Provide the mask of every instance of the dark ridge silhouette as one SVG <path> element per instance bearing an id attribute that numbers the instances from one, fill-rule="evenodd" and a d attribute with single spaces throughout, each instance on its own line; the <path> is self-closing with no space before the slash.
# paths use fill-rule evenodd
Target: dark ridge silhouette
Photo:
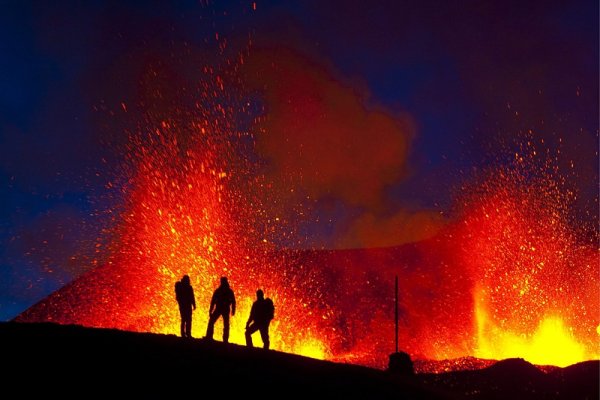
<path id="1" fill-rule="evenodd" d="M 48 323 L 30 323 L 2 322 L 0 326 L 4 390 L 11 389 L 22 395 L 43 394 L 46 398 L 55 395 L 62 398 L 79 397 L 143 398 L 165 396 L 172 398 L 179 395 L 203 396 L 216 389 L 221 397 L 230 398 L 236 396 L 286 399 L 310 396 L 314 398 L 417 399 L 598 399 L 600 362 L 594 361 L 581 363 L 546 374 L 527 362 L 517 359 L 501 361 L 483 370 L 403 376 L 386 371 L 354 365 L 323 361 L 276 351 L 198 339 L 183 339 L 177 336 L 133 332 Z"/>
<path id="2" fill-rule="evenodd" d="M 600 399 L 600 374 L 599 361 L 587 361 L 579 363 L 563 368 L 556 369 L 549 373 L 549 376 L 558 383 L 563 393 L 570 393 L 574 398 L 589 399 Z"/>
<path id="3" fill-rule="evenodd" d="M 467 395 L 471 398 L 484 399 L 583 399 L 590 400 L 599 398 L 600 372 L 600 361 L 590 361 L 576 364 L 569 367 L 556 369 L 550 373 L 546 373 L 527 361 L 519 358 L 500 360 L 485 369 L 457 371 L 439 374 L 420 374 L 421 382 L 432 388 L 450 388 L 454 391 Z"/>

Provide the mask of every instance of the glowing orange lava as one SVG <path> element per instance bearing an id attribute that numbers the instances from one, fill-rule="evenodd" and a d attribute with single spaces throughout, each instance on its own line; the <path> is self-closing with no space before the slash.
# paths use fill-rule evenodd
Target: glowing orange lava
<path id="1" fill-rule="evenodd" d="M 483 358 L 496 359 L 519 357 L 539 365 L 567 366 L 581 361 L 600 358 L 599 338 L 595 328 L 600 317 L 599 300 L 600 293 L 597 282 L 598 250 L 581 242 L 566 217 L 572 194 L 564 190 L 549 176 L 552 169 L 548 167 L 539 175 L 523 168 L 502 173 L 487 182 L 484 194 L 474 195 L 468 215 L 460 229 L 463 255 L 462 260 L 476 281 L 473 290 L 475 344 L 471 355 Z"/>
<path id="2" fill-rule="evenodd" d="M 473 355 L 481 358 L 488 359 L 522 358 L 538 365 L 553 365 L 563 367 L 582 361 L 598 358 L 598 354 L 586 349 L 566 326 L 561 318 L 556 316 L 550 316 L 543 318 L 535 330 L 527 333 L 511 332 L 496 325 L 489 317 L 489 313 L 481 300 L 476 300 L 477 346 Z"/>
<path id="3" fill-rule="evenodd" d="M 247 205 L 252 203 L 245 193 L 236 190 L 236 175 L 244 172 L 229 170 L 216 155 L 230 155 L 229 143 L 192 142 L 187 151 L 183 152 L 170 125 L 163 122 L 161 130 L 157 130 L 151 148 L 140 142 L 136 146 L 136 155 L 140 155 L 128 196 L 128 208 L 124 211 L 122 229 L 118 243 L 124 247 L 116 255 L 114 263 L 119 264 L 127 275 L 124 280 L 129 290 L 137 290 L 135 315 L 129 314 L 122 320 L 114 319 L 109 326 L 137 330 L 172 334 L 179 332 L 179 315 L 173 299 L 173 284 L 184 274 L 189 274 L 195 291 L 198 308 L 194 315 L 192 332 L 197 338 L 204 335 L 208 319 L 208 305 L 220 276 L 228 276 L 237 297 L 237 313 L 231 320 L 230 342 L 244 344 L 244 328 L 256 289 L 261 288 L 274 300 L 277 308 L 277 317 L 271 325 L 271 343 L 273 349 L 321 358 L 327 357 L 326 347 L 321 341 L 320 323 L 313 322 L 327 317 L 307 309 L 306 293 L 293 278 L 293 274 L 277 273 L 285 270 L 270 254 L 272 249 L 256 221 L 255 214 L 260 214 L 260 204 L 255 199 L 256 209 Z M 215 338 L 220 339 L 223 324 L 219 321 L 216 326 Z"/>

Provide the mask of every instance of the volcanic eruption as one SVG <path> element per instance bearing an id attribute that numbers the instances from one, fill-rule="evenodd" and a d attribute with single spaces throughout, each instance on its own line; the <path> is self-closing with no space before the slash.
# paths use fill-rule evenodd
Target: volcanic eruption
<path id="1" fill-rule="evenodd" d="M 402 349 L 417 358 L 441 360 L 471 356 L 489 359 L 521 357 L 534 363 L 563 366 L 598 357 L 599 295 L 597 270 L 598 248 L 577 233 L 581 230 L 568 216 L 573 194 L 553 173 L 552 164 L 543 159 L 517 154 L 513 162 L 492 167 L 477 180 L 460 188 L 455 215 L 434 235 L 416 242 L 395 247 L 336 250 L 312 250 L 282 246 L 279 238 L 296 234 L 298 219 L 310 214 L 300 207 L 289 207 L 285 193 L 303 182 L 302 175 L 272 175 L 262 173 L 268 161 L 284 164 L 283 170 L 314 168 L 313 158 L 293 155 L 296 165 L 278 153 L 269 160 L 262 159 L 259 151 L 272 143 L 250 129 L 253 124 L 261 125 L 262 134 L 276 136 L 279 125 L 268 121 L 269 106 L 241 89 L 245 54 L 222 71 L 205 66 L 202 84 L 156 114 L 142 104 L 123 104 L 124 111 L 141 115 L 137 129 L 129 132 L 124 161 L 117 177 L 109 183 L 124 201 L 114 211 L 115 223 L 98 244 L 106 261 L 18 316 L 17 322 L 44 321 L 175 335 L 179 330 L 179 318 L 172 285 L 185 274 L 190 275 L 198 306 L 194 315 L 192 336 L 203 337 L 207 322 L 210 297 L 221 276 L 227 276 L 238 299 L 238 311 L 232 321 L 230 342 L 244 344 L 243 329 L 257 287 L 275 301 L 276 315 L 271 328 L 271 348 L 318 358 L 383 367 L 393 346 L 393 276 L 399 275 L 401 320 L 400 341 Z M 361 205 L 372 201 L 365 192 L 353 193 L 351 181 L 339 183 L 326 169 L 320 177 L 304 177 L 313 185 L 305 191 L 308 198 L 322 195 L 329 184 Z M 327 102 L 301 96 L 309 87 L 294 88 L 303 101 L 291 104 L 300 108 L 293 117 L 313 118 Z M 391 138 L 407 121 L 394 122 L 393 117 L 375 111 L 366 118 Z M 407 142 L 398 142 L 381 155 L 388 161 L 405 155 Z M 399 176 L 392 161 L 381 169 L 390 181 Z M 150 67 L 147 77 L 160 77 L 160 71 Z M 343 140 L 343 129 L 336 141 Z"/>

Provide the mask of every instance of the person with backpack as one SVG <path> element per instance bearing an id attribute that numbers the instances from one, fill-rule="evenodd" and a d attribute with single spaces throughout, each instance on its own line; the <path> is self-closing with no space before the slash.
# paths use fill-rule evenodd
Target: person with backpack
<path id="1" fill-rule="evenodd" d="M 196 309 L 195 297 L 193 289 L 190 283 L 190 279 L 188 275 L 184 275 L 180 281 L 176 282 L 175 287 L 175 291 L 176 301 L 178 302 L 181 320 L 181 336 L 187 338 L 191 338 L 192 336 L 191 332 L 192 328 L 192 311 Z"/>
<path id="2" fill-rule="evenodd" d="M 229 334 L 229 315 L 234 316 L 236 309 L 236 302 L 234 293 L 230 286 L 226 277 L 221 277 L 220 285 L 214 292 L 211 301 L 209 311 L 209 320 L 207 328 L 206 338 L 212 340 L 213 338 L 214 326 L 218 318 L 222 316 L 223 320 L 223 342 L 228 344 Z"/>
<path id="3" fill-rule="evenodd" d="M 263 348 L 268 350 L 270 346 L 269 333 L 269 326 L 271 321 L 274 317 L 274 306 L 273 301 L 269 298 L 265 298 L 262 290 L 258 289 L 256 293 L 257 298 L 254 302 L 251 309 L 248 321 L 247 320 L 245 335 L 247 347 L 253 347 L 252 338 L 252 334 L 258 330 L 260 333 L 263 343 Z"/>

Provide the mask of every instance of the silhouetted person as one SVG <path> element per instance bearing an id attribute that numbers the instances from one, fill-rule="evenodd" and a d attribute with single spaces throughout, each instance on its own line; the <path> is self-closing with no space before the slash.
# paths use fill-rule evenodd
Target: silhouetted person
<path id="1" fill-rule="evenodd" d="M 247 346 L 253 347 L 252 339 L 251 335 L 258 330 L 259 331 L 263 342 L 263 347 L 268 350 L 270 345 L 269 334 L 269 325 L 274 316 L 274 306 L 272 301 L 269 297 L 265 299 L 263 291 L 260 289 L 256 291 L 257 299 L 253 304 L 250 313 L 249 318 L 246 324 L 246 328 L 245 335 Z"/>
<path id="2" fill-rule="evenodd" d="M 180 281 L 176 282 L 175 287 L 175 293 L 177 302 L 178 302 L 181 319 L 181 336 L 191 338 L 192 320 L 192 310 L 196 309 L 195 297 L 193 289 L 190 283 L 190 279 L 188 275 L 184 275 Z"/>
<path id="3" fill-rule="evenodd" d="M 226 277 L 222 277 L 220 281 L 220 285 L 214 292 L 211 301 L 209 312 L 209 319 L 206 336 L 209 339 L 213 340 L 214 324 L 221 315 L 223 318 L 223 342 L 227 343 L 229 338 L 229 315 L 231 311 L 231 316 L 235 316 L 236 304 L 234 293 L 230 287 Z"/>

